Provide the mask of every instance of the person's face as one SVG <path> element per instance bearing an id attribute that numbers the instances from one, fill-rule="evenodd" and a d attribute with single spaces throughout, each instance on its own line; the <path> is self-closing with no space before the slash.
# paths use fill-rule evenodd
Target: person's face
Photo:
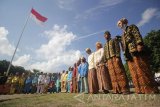
<path id="1" fill-rule="evenodd" d="M 86 51 L 87 55 L 88 54 L 92 53 L 90 51 Z"/>
<path id="2" fill-rule="evenodd" d="M 126 28 L 127 24 L 125 24 L 121 21 L 118 22 L 118 27 L 124 30 Z"/>
<path id="3" fill-rule="evenodd" d="M 123 28 L 123 24 L 122 21 L 118 21 L 118 27 L 122 29 Z"/>
<path id="4" fill-rule="evenodd" d="M 82 57 L 81 62 L 85 62 L 85 59 L 83 58 Z"/>
<path id="5" fill-rule="evenodd" d="M 81 61 L 82 60 L 78 60 L 77 65 L 78 67 L 80 65 Z"/>
<path id="6" fill-rule="evenodd" d="M 96 44 L 96 50 L 98 50 L 103 47 L 99 44 Z"/>
<path id="7" fill-rule="evenodd" d="M 107 41 L 110 37 L 110 35 L 106 34 L 104 36 Z"/>

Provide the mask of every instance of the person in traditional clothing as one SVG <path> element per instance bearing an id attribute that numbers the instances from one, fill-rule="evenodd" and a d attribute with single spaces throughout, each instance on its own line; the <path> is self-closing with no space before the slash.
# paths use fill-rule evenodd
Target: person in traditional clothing
<path id="1" fill-rule="evenodd" d="M 13 77 L 14 77 L 12 73 L 10 73 L 7 79 L 6 84 L 7 86 L 8 84 L 8 94 L 11 94 L 11 89 L 12 87 L 11 86 Z"/>
<path id="2" fill-rule="evenodd" d="M 38 74 L 34 74 L 36 75 L 33 75 L 32 83 L 32 87 L 31 91 L 32 95 L 34 92 L 35 94 L 37 90 L 38 80 Z"/>
<path id="3" fill-rule="evenodd" d="M 11 86 L 11 88 L 10 93 L 13 94 L 18 92 L 19 86 L 19 73 L 17 71 L 15 75 L 12 79 Z"/>
<path id="4" fill-rule="evenodd" d="M 31 75 L 29 74 L 26 79 L 25 82 L 24 92 L 25 94 L 29 94 L 31 92 L 32 80 Z"/>
<path id="5" fill-rule="evenodd" d="M 60 91 L 60 73 L 57 74 L 56 87 L 56 93 L 59 93 Z"/>
<path id="6" fill-rule="evenodd" d="M 72 83 L 73 93 L 76 93 L 77 83 L 77 71 L 78 73 L 77 68 L 77 64 L 75 62 L 74 65 L 72 76 Z"/>
<path id="7" fill-rule="evenodd" d="M 49 84 L 51 80 L 49 74 L 46 73 L 44 77 L 44 93 L 47 93 L 48 92 Z"/>
<path id="8" fill-rule="evenodd" d="M 94 56 L 94 52 L 93 54 L 90 48 L 86 48 L 86 52 L 89 56 L 88 57 L 88 65 L 89 63 L 88 72 L 88 81 L 89 89 L 89 93 L 94 94 L 98 93 L 99 88 L 98 87 L 97 73 L 95 67 Z"/>
<path id="9" fill-rule="evenodd" d="M 61 82 L 60 80 L 61 84 L 61 92 L 64 92 L 65 90 L 65 83 L 64 78 L 65 80 L 65 73 L 66 75 L 65 70 L 63 70 L 61 76 Z"/>
<path id="10" fill-rule="evenodd" d="M 64 87 L 63 92 L 67 92 L 68 88 L 67 84 L 68 72 L 67 70 L 63 79 L 64 83 Z"/>
<path id="11" fill-rule="evenodd" d="M 3 72 L 3 75 L 0 75 L 0 94 L 5 94 L 9 93 L 10 89 L 10 85 L 6 84 L 5 84 L 7 80 L 6 72 Z M 0 74 L 1 74 L 1 73 L 0 72 Z"/>
<path id="12" fill-rule="evenodd" d="M 112 84 L 113 92 L 111 92 L 116 94 L 119 93 L 128 94 L 129 92 L 129 88 L 128 81 L 122 61 L 120 57 L 120 48 L 118 40 L 118 38 L 113 39 L 112 40 L 111 35 L 109 31 L 106 31 L 104 34 L 104 36 L 106 40 L 106 42 L 104 46 L 104 59 L 107 61 L 108 69 L 110 76 Z"/>
<path id="13" fill-rule="evenodd" d="M 69 67 L 68 71 L 69 69 L 67 80 L 67 90 L 68 88 L 67 92 L 70 93 L 72 92 L 72 71 L 73 71 L 72 67 Z"/>
<path id="14" fill-rule="evenodd" d="M 76 87 L 77 85 L 76 90 L 78 94 L 80 91 L 81 83 L 80 79 L 80 75 L 78 71 L 78 67 L 79 68 L 81 63 L 81 59 L 79 59 L 76 64 L 77 75 L 76 73 L 77 82 Z"/>
<path id="15" fill-rule="evenodd" d="M 135 92 L 139 94 L 143 94 L 158 93 L 158 90 L 157 85 L 154 79 L 154 77 L 150 70 L 150 67 L 147 60 L 148 60 L 147 55 L 145 55 L 145 52 L 143 40 L 139 30 L 137 26 L 133 24 L 128 26 L 128 21 L 126 18 L 122 18 L 117 22 L 117 26 L 122 29 L 123 32 L 122 37 L 122 48 L 124 52 L 125 57 L 130 71 L 132 77 L 133 83 L 135 87 Z"/>
<path id="16" fill-rule="evenodd" d="M 81 59 L 81 64 L 79 66 L 78 71 L 80 75 L 80 79 L 81 83 L 80 90 L 81 94 L 83 92 L 86 94 L 88 94 L 88 63 L 87 63 L 85 58 L 83 56 Z"/>
<path id="17" fill-rule="evenodd" d="M 44 76 L 43 72 L 41 72 L 38 78 L 38 84 L 37 89 L 37 93 L 41 93 L 41 95 L 44 91 L 44 85 L 45 81 L 44 80 L 45 74 Z"/>
<path id="18" fill-rule="evenodd" d="M 10 73 L 7 79 L 6 84 L 10 84 L 11 85 L 13 77 L 14 77 L 12 73 Z"/>
<path id="19" fill-rule="evenodd" d="M 24 92 L 24 88 L 25 80 L 26 80 L 25 73 L 22 73 L 19 79 L 19 93 L 23 93 Z"/>
<path id="20" fill-rule="evenodd" d="M 54 93 L 55 91 L 55 73 L 50 74 L 52 73 L 49 74 L 49 79 L 50 81 L 48 85 L 48 90 L 50 93 Z"/>
<path id="21" fill-rule="evenodd" d="M 104 50 L 101 43 L 99 42 L 97 42 L 96 45 L 96 50 L 94 54 L 94 62 L 96 65 L 97 76 L 99 88 L 99 93 L 109 93 L 109 90 L 113 89 L 112 88 L 110 77 L 108 70 L 107 66 L 106 68 L 106 63 L 105 65 L 103 58 L 104 60 L 103 56 L 104 54 Z"/>

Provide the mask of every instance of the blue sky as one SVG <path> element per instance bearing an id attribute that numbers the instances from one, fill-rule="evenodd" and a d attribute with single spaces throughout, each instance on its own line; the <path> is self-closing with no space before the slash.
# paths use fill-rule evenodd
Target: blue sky
<path id="1" fill-rule="evenodd" d="M 86 57 L 85 50 L 88 47 L 95 51 L 95 44 L 98 40 L 104 44 L 105 40 L 103 36 L 104 30 L 109 30 L 114 38 L 115 35 L 121 35 L 121 30 L 115 25 L 120 18 L 125 17 L 129 20 L 129 24 L 134 24 L 138 25 L 142 35 L 145 35 L 152 30 L 160 29 L 160 0 L 0 0 L 0 60 L 6 60 L 10 61 L 17 43 L 19 37 L 23 26 L 27 17 L 30 13 L 32 7 L 44 16 L 48 18 L 47 22 L 45 22 L 44 26 L 39 26 L 35 21 L 30 18 L 25 30 L 19 46 L 13 61 L 13 64 L 25 67 L 27 69 L 39 69 L 45 72 L 58 72 L 68 68 L 68 66 L 72 66 L 77 60 L 82 55 Z M 87 36 L 91 34 L 95 35 Z"/>

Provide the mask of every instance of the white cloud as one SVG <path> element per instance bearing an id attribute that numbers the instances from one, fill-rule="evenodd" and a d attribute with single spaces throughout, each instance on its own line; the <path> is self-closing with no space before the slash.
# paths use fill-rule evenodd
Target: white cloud
<path id="1" fill-rule="evenodd" d="M 24 67 L 28 66 L 28 63 L 31 58 L 31 56 L 29 55 L 22 55 L 24 56 L 20 56 L 16 61 L 13 61 L 13 65 L 20 66 L 26 66 Z"/>
<path id="2" fill-rule="evenodd" d="M 4 27 L 0 27 L 0 54 L 4 55 L 8 55 L 11 56 L 13 54 L 15 47 L 10 44 L 7 37 L 8 33 L 8 30 Z"/>
<path id="3" fill-rule="evenodd" d="M 142 14 L 142 18 L 137 24 L 138 27 L 142 26 L 147 23 L 154 17 L 156 16 L 159 17 L 158 14 L 159 16 L 158 12 L 159 13 L 157 8 L 149 8 L 145 10 Z"/>
<path id="4" fill-rule="evenodd" d="M 63 69 L 62 66 L 70 66 L 74 64 L 74 62 L 78 60 L 81 54 L 82 53 L 78 50 L 67 49 L 68 46 L 72 44 L 71 43 L 77 36 L 75 35 L 71 32 L 67 31 L 67 25 L 65 25 L 61 28 L 60 26 L 56 25 L 54 25 L 53 29 L 49 31 L 46 31 L 44 32 L 46 36 L 47 36 L 49 40 L 48 43 L 44 44 L 42 44 L 40 48 L 36 50 L 37 58 L 43 60 L 38 62 L 37 62 L 31 65 L 31 68 L 39 69 L 46 72 L 52 72 L 59 71 Z"/>
<path id="5" fill-rule="evenodd" d="M 75 1 L 76 0 L 57 0 L 57 4 L 59 8 L 63 9 L 72 10 L 73 4 Z"/>
<path id="6" fill-rule="evenodd" d="M 125 0 L 99 0 L 99 1 L 98 5 L 94 6 L 96 7 L 90 8 L 82 13 L 83 14 L 79 14 L 75 16 L 75 19 L 87 19 L 88 17 L 93 15 L 94 14 L 98 14 L 98 12 L 97 11 L 101 9 L 105 9 L 103 8 L 114 6 L 123 2 Z"/>

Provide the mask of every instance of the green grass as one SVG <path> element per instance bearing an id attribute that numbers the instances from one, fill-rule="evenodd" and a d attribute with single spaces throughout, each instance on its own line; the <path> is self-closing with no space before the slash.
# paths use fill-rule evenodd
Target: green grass
<path id="1" fill-rule="evenodd" d="M 53 94 L 30 94 L 26 95 L 24 94 L 6 95 L 0 95 L 0 107 L 159 107 L 160 105 L 160 94 L 138 94 L 131 94 L 127 95 L 115 94 L 96 94 L 90 95 L 92 94 L 86 94 L 60 93 L 55 93 Z"/>

